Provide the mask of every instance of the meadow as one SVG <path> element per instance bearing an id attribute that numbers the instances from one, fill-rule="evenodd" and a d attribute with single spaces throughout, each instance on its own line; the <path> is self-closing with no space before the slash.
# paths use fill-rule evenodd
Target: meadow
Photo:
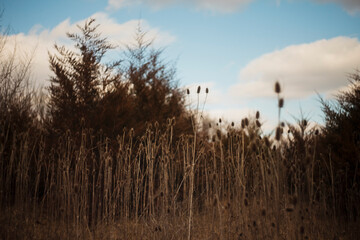
<path id="1" fill-rule="evenodd" d="M 142 34 L 138 35 L 139 49 L 129 49 L 132 62 L 124 72 L 131 83 L 123 82 L 120 75 L 100 71 L 102 53 L 111 47 L 95 33 L 89 22 L 82 30 L 85 37 L 73 34 L 67 35 L 78 43 L 78 56 L 56 45 L 59 55 L 50 56 L 50 66 L 54 73 L 46 100 L 28 88 L 28 72 L 30 65 L 18 65 L 9 58 L 1 59 L 0 78 L 2 86 L 0 97 L 0 239 L 297 239 L 357 239 L 360 232 L 359 217 L 360 210 L 359 123 L 360 76 L 359 71 L 349 76 L 352 84 L 348 92 L 338 94 L 336 109 L 322 99 L 325 126 L 311 125 L 310 120 L 302 117 L 294 125 L 281 118 L 284 101 L 279 83 L 274 85 L 274 111 L 278 111 L 278 126 L 270 134 L 263 131 L 261 113 L 246 117 L 240 122 L 228 124 L 222 119 L 215 121 L 204 118 L 198 99 L 195 109 L 187 108 L 182 99 L 192 93 L 199 99 L 200 94 L 211 94 L 208 89 L 197 88 L 197 92 L 183 92 L 168 83 L 173 73 L 158 61 L 160 52 L 146 52 L 149 45 L 143 43 Z"/>
<path id="2" fill-rule="evenodd" d="M 333 166 L 326 166 L 328 171 L 323 171 L 324 164 L 318 156 L 317 142 L 320 137 L 319 129 L 307 129 L 307 121 L 301 121 L 299 126 L 290 126 L 288 133 L 281 133 L 283 128 L 279 125 L 275 138 L 261 135 L 260 112 L 251 119 L 245 118 L 241 124 L 226 126 L 225 134 L 221 121 L 208 127 L 214 128 L 215 135 L 211 137 L 194 129 L 194 133 L 181 135 L 175 141 L 173 134 L 175 119 L 168 119 L 165 130 L 161 131 L 158 124 L 149 123 L 143 136 L 135 137 L 133 129 L 123 131 L 112 144 L 107 137 L 95 137 L 91 130 L 85 129 L 79 133 L 80 145 L 76 146 L 70 132 L 64 133 L 50 150 L 46 149 L 45 139 L 41 134 L 30 136 L 31 132 L 15 133 L 10 138 L 4 135 L 6 129 L 2 129 L 1 154 L 1 235 L 5 239 L 238 239 L 356 239 L 359 227 L 354 215 L 347 220 L 336 201 L 340 190 L 335 188 Z M 357 208 L 358 202 L 354 200 L 352 207 Z"/>

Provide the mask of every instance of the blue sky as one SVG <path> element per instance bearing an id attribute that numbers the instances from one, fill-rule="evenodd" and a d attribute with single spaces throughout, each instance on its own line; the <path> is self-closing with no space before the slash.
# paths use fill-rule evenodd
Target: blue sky
<path id="1" fill-rule="evenodd" d="M 316 92 L 327 98 L 340 89 L 345 89 L 348 83 L 346 75 L 360 68 L 360 0 L 182 0 L 64 0 L 60 1 L 50 0 L 0 0 L 0 5 L 4 10 L 2 25 L 11 25 L 11 36 L 19 48 L 24 50 L 35 49 L 33 79 L 38 83 L 46 86 L 50 73 L 47 64 L 47 50 L 52 51 L 52 44 L 56 42 L 71 47 L 71 42 L 66 41 L 65 32 L 77 30 L 75 26 L 90 17 L 95 17 L 101 25 L 102 34 L 121 46 L 132 41 L 132 37 L 139 20 L 150 37 L 156 37 L 156 47 L 165 47 L 164 57 L 168 60 L 176 60 L 177 76 L 182 87 L 190 87 L 194 91 L 199 84 L 204 88 L 209 86 L 210 92 L 205 110 L 213 118 L 221 117 L 230 121 L 239 122 L 241 118 L 260 110 L 266 128 L 271 129 L 276 122 L 276 97 L 273 93 L 273 84 L 277 80 L 282 84 L 285 101 L 283 120 L 293 121 L 293 116 L 298 117 L 301 109 L 312 121 L 322 122 L 320 106 Z"/>

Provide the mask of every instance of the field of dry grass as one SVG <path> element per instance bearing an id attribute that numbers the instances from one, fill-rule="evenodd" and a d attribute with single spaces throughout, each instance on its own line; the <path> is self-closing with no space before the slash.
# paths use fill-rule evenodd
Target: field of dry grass
<path id="1" fill-rule="evenodd" d="M 129 65 L 122 72 L 109 70 L 108 66 L 119 67 L 120 62 L 104 66 L 100 61 L 105 51 L 114 48 L 90 26 L 95 20 L 91 18 L 82 29 L 82 35 L 67 34 L 75 42 L 80 54 L 56 46 L 59 55 L 50 56 L 50 66 L 55 75 L 51 79 L 50 95 L 37 93 L 29 88 L 31 59 L 17 62 L 15 53 L 0 60 L 0 239 L 205 239 L 292 240 L 309 239 L 330 240 L 359 239 L 360 225 L 358 218 L 360 214 L 360 137 L 359 122 L 360 76 L 358 72 L 350 76 L 352 83 L 351 91 L 338 96 L 335 108 L 322 101 L 326 124 L 323 128 L 311 128 L 307 119 L 299 119 L 297 125 L 286 123 L 280 118 L 284 104 L 280 84 L 276 83 L 274 88 L 277 100 L 278 123 L 272 134 L 264 132 L 259 111 L 237 123 L 226 124 L 220 119 L 214 123 L 204 118 L 203 112 L 209 90 L 205 89 L 205 102 L 200 104 L 201 87 L 197 87 L 195 109 L 186 105 L 185 92 L 173 85 L 175 71 L 158 61 L 161 51 L 146 51 L 150 44 L 144 40 L 144 34 L 140 31 L 136 38 L 138 48 L 129 48 Z M 6 43 L 6 35 L 0 35 L 0 54 Z M 107 69 L 102 76 L 102 66 Z"/>
<path id="2" fill-rule="evenodd" d="M 290 159 L 284 152 L 287 141 L 276 141 L 259 135 L 260 127 L 254 120 L 244 120 L 242 127 L 228 126 L 226 135 L 220 130 L 221 124 L 214 128 L 216 133 L 212 139 L 197 133 L 181 136 L 174 141 L 172 134 L 175 121 L 169 119 L 166 131 L 160 131 L 157 125 L 149 125 L 145 134 L 138 138 L 133 137 L 133 130 L 125 131 L 117 139 L 116 147 L 106 138 L 96 138 L 91 131 L 83 130 L 78 148 L 69 133 L 65 134 L 51 151 L 46 150 L 46 144 L 42 137 L 31 143 L 27 134 L 15 135 L 10 140 L 12 148 L 10 156 L 1 155 L 1 204 L 0 231 L 2 239 L 191 239 L 356 239 L 359 233 L 359 223 L 342 218 L 332 203 L 334 195 L 333 189 L 324 183 L 326 176 L 319 176 L 321 165 L 316 157 L 314 144 L 305 145 L 306 164 L 296 157 Z M 2 154 L 5 144 L 1 142 Z M 287 137 L 283 132 L 282 139 Z"/>
<path id="3" fill-rule="evenodd" d="M 280 94 L 280 86 L 277 82 L 274 89 L 277 96 L 279 121 L 273 137 L 263 133 L 260 112 L 249 118 L 245 118 L 238 124 L 231 123 L 228 127 L 222 120 L 205 127 L 199 105 L 200 86 L 197 91 L 198 102 L 195 110 L 189 109 L 193 132 L 175 135 L 176 118 L 169 119 L 165 125 L 147 123 L 144 134 L 136 137 L 134 129 L 125 129 L 113 140 L 98 132 L 84 128 L 75 133 L 68 130 L 50 142 L 44 132 L 29 129 L 18 133 L 2 123 L 0 147 L 0 233 L 1 239 L 294 239 L 356 239 L 360 232 L 356 186 L 356 168 L 353 185 L 345 185 L 344 189 L 339 188 L 339 172 L 331 155 L 331 149 L 320 149 L 321 134 L 317 128 L 310 128 L 306 119 L 301 119 L 297 125 L 286 124 L 281 121 L 281 112 L 284 102 Z"/>

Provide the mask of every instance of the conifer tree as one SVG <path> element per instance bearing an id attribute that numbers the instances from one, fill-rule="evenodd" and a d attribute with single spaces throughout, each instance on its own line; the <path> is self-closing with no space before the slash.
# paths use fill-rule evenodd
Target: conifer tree
<path id="1" fill-rule="evenodd" d="M 179 133 L 190 126 L 185 115 L 186 111 L 184 103 L 183 92 L 177 87 L 175 79 L 175 69 L 161 59 L 162 50 L 152 49 L 152 41 L 146 41 L 146 33 L 139 28 L 135 38 L 135 45 L 128 46 L 123 61 L 117 61 L 111 64 L 103 64 L 103 58 L 106 52 L 115 48 L 97 32 L 98 25 L 94 26 L 95 19 L 91 19 L 82 27 L 78 26 L 81 34 L 68 33 L 67 35 L 75 44 L 75 51 L 66 48 L 55 44 L 56 54 L 50 54 L 50 67 L 54 75 L 51 79 L 49 108 L 50 122 L 50 130 L 60 130 L 60 134 L 69 129 L 73 132 L 78 132 L 85 128 L 91 128 L 97 131 L 101 129 L 109 138 L 116 139 L 117 135 L 122 133 L 123 127 L 134 128 L 137 136 L 143 134 L 146 127 L 146 122 L 151 123 L 158 122 L 160 127 L 164 126 L 168 123 L 168 119 L 176 118 L 176 125 Z"/>
<path id="2" fill-rule="evenodd" d="M 323 149 L 323 158 L 326 164 L 324 169 L 328 169 L 331 175 L 331 179 L 330 183 L 337 191 L 333 193 L 335 196 L 335 204 L 340 207 L 342 211 L 355 218 L 359 215 L 360 211 L 358 204 L 360 200 L 360 112 L 360 72 L 358 71 L 349 75 L 350 81 L 350 85 L 347 91 L 342 91 L 336 95 L 336 101 L 332 103 L 321 99 L 322 107 L 325 117 L 325 126 L 323 130 L 323 138 L 321 142 Z"/>
<path id="3" fill-rule="evenodd" d="M 177 129 L 185 131 L 192 125 L 187 120 L 183 92 L 178 88 L 176 80 L 176 70 L 168 63 L 164 63 L 162 57 L 163 49 L 153 49 L 153 40 L 148 40 L 146 33 L 139 26 L 135 36 L 135 44 L 127 46 L 127 50 L 125 54 L 127 60 L 125 66 L 124 72 L 125 78 L 132 84 L 131 93 L 134 99 L 135 117 L 134 115 L 135 127 L 138 131 L 142 131 L 145 126 L 143 122 L 157 122 L 161 125 L 165 124 L 169 118 L 176 118 Z"/>
<path id="4" fill-rule="evenodd" d="M 99 25 L 94 25 L 95 20 L 91 19 L 86 21 L 83 27 L 79 26 L 80 34 L 72 33 L 66 34 L 75 44 L 76 51 L 70 50 L 62 46 L 55 44 L 56 54 L 49 54 L 50 68 L 55 75 L 50 78 L 51 83 L 49 90 L 50 95 L 49 110 L 52 129 L 67 130 L 65 129 L 75 130 L 79 130 L 81 120 L 86 127 L 93 127 L 96 123 L 95 119 L 99 101 L 104 94 L 115 89 L 121 83 L 121 74 L 117 70 L 120 63 L 119 61 L 109 64 L 104 64 L 102 61 L 106 52 L 114 48 L 97 30 Z"/>

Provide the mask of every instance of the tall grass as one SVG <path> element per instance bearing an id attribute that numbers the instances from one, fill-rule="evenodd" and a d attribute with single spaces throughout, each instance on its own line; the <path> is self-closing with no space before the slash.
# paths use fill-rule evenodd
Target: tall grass
<path id="1" fill-rule="evenodd" d="M 77 134 L 67 132 L 53 145 L 49 146 L 42 134 L 30 137 L 28 133 L 14 133 L 9 140 L 3 133 L 0 148 L 1 173 L 0 177 L 1 193 L 0 204 L 2 211 L 0 234 L 6 239 L 52 239 L 156 239 L 331 239 L 337 237 L 353 239 L 357 236 L 350 222 L 346 225 L 350 231 L 344 232 L 345 227 L 336 220 L 336 191 L 334 187 L 332 165 L 328 165 L 328 171 L 322 171 L 322 165 L 316 153 L 316 140 L 318 135 L 303 122 L 298 126 L 289 126 L 289 133 L 284 133 L 283 127 L 279 126 L 281 137 L 277 138 L 278 142 L 262 134 L 259 113 L 252 119 L 244 119 L 242 124 L 233 124 L 223 131 L 223 123 L 214 124 L 215 136 L 207 138 L 194 129 L 193 134 L 182 135 L 175 140 L 173 133 L 175 119 L 169 119 L 164 129 L 156 123 L 147 125 L 145 133 L 139 137 L 134 137 L 134 129 L 124 130 L 114 141 L 85 128 Z"/>

